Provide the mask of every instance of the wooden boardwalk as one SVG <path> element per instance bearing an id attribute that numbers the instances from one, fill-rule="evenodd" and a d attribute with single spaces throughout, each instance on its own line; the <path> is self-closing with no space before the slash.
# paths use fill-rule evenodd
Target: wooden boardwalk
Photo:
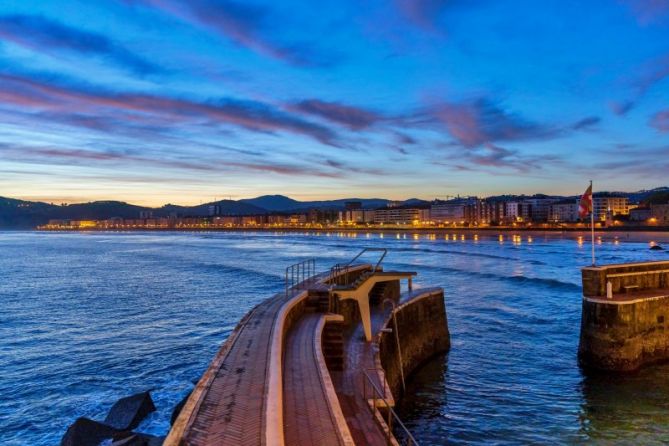
<path id="1" fill-rule="evenodd" d="M 337 423 L 327 401 L 327 395 L 320 377 L 318 360 L 314 344 L 317 328 L 322 314 L 308 314 L 297 322 L 287 337 L 284 355 L 284 436 L 286 445 L 340 445 L 344 444 L 338 433 Z"/>

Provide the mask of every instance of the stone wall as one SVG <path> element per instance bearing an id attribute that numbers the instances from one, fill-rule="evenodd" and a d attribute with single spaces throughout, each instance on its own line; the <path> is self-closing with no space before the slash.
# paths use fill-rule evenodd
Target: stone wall
<path id="1" fill-rule="evenodd" d="M 443 290 L 439 289 L 433 289 L 417 296 L 397 308 L 396 314 L 402 359 L 402 363 L 405 379 L 420 365 L 428 359 L 438 353 L 448 351 L 450 347 L 450 339 Z M 385 371 L 387 382 L 396 400 L 401 396 L 402 387 L 396 339 L 394 332 L 381 332 L 378 339 L 380 364 Z M 385 327 L 394 328 L 393 320 L 391 316 L 386 322 Z"/>
<path id="2" fill-rule="evenodd" d="M 635 370 L 644 365 L 669 359 L 669 291 L 667 296 L 643 299 L 622 303 L 611 303 L 603 301 L 583 300 L 581 331 L 579 349 L 579 361 L 585 369 L 626 372 Z"/>
<path id="3" fill-rule="evenodd" d="M 612 283 L 614 294 L 624 292 L 624 286 L 633 285 L 638 286 L 639 290 L 655 288 L 669 288 L 669 261 L 658 261 L 654 262 L 635 263 L 590 267 L 582 268 L 583 295 L 591 297 L 598 296 L 606 296 L 606 284 L 608 280 Z M 625 274 L 641 272 L 663 271 L 668 270 L 668 272 L 646 274 L 642 275 L 625 275 L 621 277 L 611 277 L 611 275 Z"/>

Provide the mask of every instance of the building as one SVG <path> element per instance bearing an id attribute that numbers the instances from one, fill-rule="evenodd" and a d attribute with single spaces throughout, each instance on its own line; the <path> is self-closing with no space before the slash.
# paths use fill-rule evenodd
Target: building
<path id="1" fill-rule="evenodd" d="M 431 205 L 430 212 L 430 219 L 433 223 L 450 225 L 449 224 L 461 225 L 465 223 L 465 212 L 466 200 L 456 200 L 458 201 L 442 202 L 438 202 Z"/>
<path id="2" fill-rule="evenodd" d="M 343 224 L 348 225 L 365 224 L 369 224 L 374 223 L 375 215 L 375 210 L 355 209 L 357 210 L 348 210 L 339 212 L 339 221 Z"/>
<path id="3" fill-rule="evenodd" d="M 665 204 L 654 204 L 650 206 L 651 211 L 651 215 L 649 223 L 654 224 L 665 226 L 669 226 L 669 203 Z"/>
<path id="4" fill-rule="evenodd" d="M 594 217 L 596 221 L 607 221 L 618 215 L 629 215 L 629 201 L 627 197 L 615 196 L 594 196 L 593 199 Z"/>
<path id="5" fill-rule="evenodd" d="M 532 221 L 532 213 L 533 207 L 530 203 L 523 201 L 511 201 L 504 203 L 505 209 L 504 222 L 509 224 L 514 223 L 519 223 Z"/>
<path id="6" fill-rule="evenodd" d="M 388 207 L 375 210 L 374 215 L 374 224 L 392 224 L 403 225 L 418 224 L 429 220 L 430 214 L 430 209 L 428 208 L 424 209 L 411 207 Z"/>
<path id="7" fill-rule="evenodd" d="M 579 212 L 578 214 L 579 205 L 576 199 L 568 199 L 552 203 L 549 208 L 548 222 L 557 223 L 570 223 L 577 222 L 579 218 Z"/>
<path id="8" fill-rule="evenodd" d="M 560 200 L 554 198 L 544 197 L 535 197 L 537 196 L 523 199 L 523 203 L 525 206 L 529 206 L 529 220 L 533 222 L 547 222 L 549 219 L 550 209 L 550 205 Z"/>
<path id="9" fill-rule="evenodd" d="M 640 206 L 633 209 L 630 209 L 629 214 L 629 220 L 635 222 L 645 222 L 651 218 L 652 218 L 652 213 L 650 207 L 642 207 Z"/>

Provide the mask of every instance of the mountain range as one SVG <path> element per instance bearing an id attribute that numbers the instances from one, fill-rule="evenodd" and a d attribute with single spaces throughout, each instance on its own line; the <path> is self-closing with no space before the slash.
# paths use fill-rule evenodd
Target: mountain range
<path id="1" fill-rule="evenodd" d="M 236 200 L 223 200 L 192 206 L 182 206 L 169 204 L 156 208 L 138 206 L 118 201 L 102 201 L 65 205 L 59 205 L 0 197 L 0 229 L 26 229 L 45 224 L 51 219 L 100 220 L 114 217 L 127 218 L 139 218 L 140 212 L 146 211 L 151 212 L 154 217 L 166 217 L 171 215 L 186 216 L 208 216 L 212 206 L 216 206 L 218 215 L 246 215 L 276 213 L 292 213 L 312 209 L 336 211 L 344 209 L 345 203 L 351 201 L 357 201 L 362 203 L 363 208 L 372 209 L 386 206 L 391 200 L 378 198 L 366 199 L 352 198 L 318 201 L 300 201 L 281 195 L 265 195 L 256 198 Z M 632 192 L 615 192 L 616 195 L 627 196 L 632 203 L 666 202 L 669 198 L 669 187 L 660 187 L 655 189 Z M 427 204 L 427 201 L 414 198 L 401 202 L 406 205 Z M 504 199 L 511 199 L 512 195 L 503 195 Z"/>
<path id="2" fill-rule="evenodd" d="M 52 219 L 91 220 L 100 220 L 114 217 L 127 218 L 139 218 L 141 212 L 151 212 L 154 217 L 166 217 L 171 215 L 186 216 L 209 216 L 211 207 L 215 207 L 219 215 L 246 215 L 276 213 L 288 213 L 304 211 L 308 209 L 330 210 L 334 211 L 343 209 L 347 201 L 360 201 L 365 208 L 376 208 L 388 205 L 389 199 L 360 199 L 356 198 L 320 201 L 298 201 L 282 195 L 266 195 L 250 199 L 234 200 L 223 200 L 192 206 L 184 206 L 169 204 L 156 208 L 138 206 L 118 201 L 102 201 L 65 205 L 59 205 L 0 197 L 0 229 L 21 229 L 32 228 L 46 223 Z M 421 200 L 413 199 L 404 202 L 408 204 Z"/>

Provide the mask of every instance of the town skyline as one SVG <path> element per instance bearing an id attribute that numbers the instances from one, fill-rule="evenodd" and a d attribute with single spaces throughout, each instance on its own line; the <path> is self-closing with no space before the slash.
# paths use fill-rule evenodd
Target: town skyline
<path id="1" fill-rule="evenodd" d="M 10 0 L 0 4 L 0 195 L 47 202 L 81 202 L 112 199 L 150 205 L 172 202 L 192 204 L 229 196 L 235 199 L 279 192 L 301 199 L 386 196 L 401 198 L 466 194 L 492 195 L 500 189 L 517 194 L 533 190 L 575 195 L 591 177 L 597 190 L 646 189 L 664 181 L 669 170 L 669 38 L 669 7 L 666 2 L 603 0 L 591 2 L 447 2 L 436 0 L 369 1 L 364 8 L 350 0 L 317 3 L 249 1 L 111 0 L 67 3 Z"/>

